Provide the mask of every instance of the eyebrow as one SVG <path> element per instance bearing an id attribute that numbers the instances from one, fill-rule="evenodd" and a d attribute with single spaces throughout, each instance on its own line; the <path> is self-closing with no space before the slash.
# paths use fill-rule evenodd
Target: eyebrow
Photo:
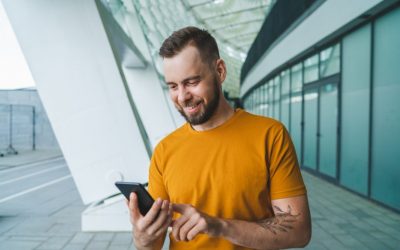
<path id="1" fill-rule="evenodd" d="M 191 76 L 186 78 L 181 81 L 181 83 L 185 83 L 192 80 L 200 80 L 201 78 L 201 76 L 199 75 L 194 75 L 196 76 Z M 172 84 L 174 84 L 174 82 L 166 82 L 167 85 Z"/>

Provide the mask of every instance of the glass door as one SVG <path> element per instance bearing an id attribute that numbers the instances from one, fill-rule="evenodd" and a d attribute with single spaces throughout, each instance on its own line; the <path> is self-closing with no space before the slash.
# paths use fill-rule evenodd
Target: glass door
<path id="1" fill-rule="evenodd" d="M 304 146 L 303 166 L 316 170 L 317 168 L 317 149 L 318 115 L 318 104 L 319 88 L 312 88 L 304 91 Z"/>
<path id="2" fill-rule="evenodd" d="M 314 83 L 309 86 L 305 86 L 304 91 L 304 154 L 303 165 L 308 168 L 312 169 L 330 178 L 337 179 L 337 155 L 338 121 L 338 88 L 337 90 L 338 77 L 320 82 Z"/>
<path id="3" fill-rule="evenodd" d="M 319 120 L 319 131 L 318 135 L 319 141 L 319 172 L 336 179 L 337 169 L 336 171 L 337 147 L 337 143 L 338 111 L 338 106 L 337 83 L 328 83 L 320 87 L 320 97 Z"/>

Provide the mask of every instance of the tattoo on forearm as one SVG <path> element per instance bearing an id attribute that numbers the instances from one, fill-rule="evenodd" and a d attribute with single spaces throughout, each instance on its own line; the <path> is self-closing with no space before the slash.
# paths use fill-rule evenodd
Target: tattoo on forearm
<path id="1" fill-rule="evenodd" d="M 275 234 L 276 235 L 278 231 L 283 232 L 287 232 L 292 229 L 293 229 L 293 223 L 296 222 L 297 218 L 300 214 L 293 214 L 290 205 L 288 205 L 287 211 L 283 211 L 280 207 L 276 206 L 274 206 L 275 210 L 276 210 L 275 215 L 274 217 L 263 220 L 258 222 L 259 225 Z"/>

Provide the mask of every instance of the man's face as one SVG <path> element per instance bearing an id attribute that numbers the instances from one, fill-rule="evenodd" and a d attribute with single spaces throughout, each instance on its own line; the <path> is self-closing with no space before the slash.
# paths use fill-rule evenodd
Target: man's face
<path id="1" fill-rule="evenodd" d="M 216 65 L 208 65 L 202 61 L 198 49 L 192 46 L 187 46 L 177 55 L 171 58 L 165 58 L 163 63 L 164 69 L 165 79 L 169 87 L 170 96 L 177 109 L 186 120 L 188 122 L 193 125 L 197 125 L 205 123 L 211 118 L 218 106 L 220 97 L 220 84 L 219 84 L 216 71 L 211 70 Z"/>

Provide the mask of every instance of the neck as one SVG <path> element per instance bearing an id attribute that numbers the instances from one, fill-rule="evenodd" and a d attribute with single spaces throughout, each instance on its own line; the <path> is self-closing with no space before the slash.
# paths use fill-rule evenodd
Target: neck
<path id="1" fill-rule="evenodd" d="M 211 118 L 206 122 L 202 124 L 196 125 L 192 125 L 193 129 L 197 131 L 204 131 L 212 129 L 221 125 L 234 115 L 234 110 L 228 103 L 225 99 L 226 98 L 221 98 L 217 109 Z"/>

